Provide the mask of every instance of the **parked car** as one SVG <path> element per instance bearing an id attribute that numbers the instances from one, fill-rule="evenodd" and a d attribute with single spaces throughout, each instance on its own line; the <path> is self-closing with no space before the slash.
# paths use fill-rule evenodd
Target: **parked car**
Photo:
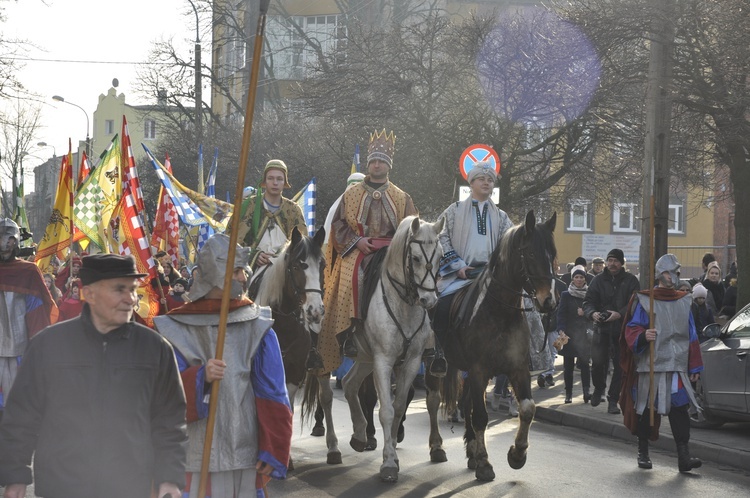
<path id="1" fill-rule="evenodd" d="M 728 421 L 750 421 L 750 325 L 750 304 L 748 304 L 722 326 L 711 324 L 704 329 L 704 335 L 711 338 L 700 345 L 705 369 L 696 385 L 696 397 L 703 410 L 702 414 L 691 417 L 692 426 L 704 428 L 719 426 Z"/>

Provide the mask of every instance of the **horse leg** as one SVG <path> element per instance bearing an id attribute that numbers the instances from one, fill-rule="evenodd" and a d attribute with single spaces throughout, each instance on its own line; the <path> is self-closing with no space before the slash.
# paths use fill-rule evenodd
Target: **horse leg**
<path id="1" fill-rule="evenodd" d="M 425 373 L 425 384 L 427 389 L 426 404 L 430 420 L 430 433 L 429 438 L 430 460 L 435 463 L 446 462 L 448 457 L 442 446 L 443 441 L 439 431 L 438 418 L 438 411 L 441 400 L 439 389 L 440 379 L 431 375 L 428 370 Z"/>
<path id="2" fill-rule="evenodd" d="M 358 393 L 358 397 L 367 423 L 366 432 L 367 443 L 365 447 L 365 451 L 374 451 L 377 447 L 377 440 L 375 437 L 376 430 L 373 417 L 374 413 L 374 409 L 377 403 L 377 393 L 375 388 L 372 374 L 368 374 L 360 386 Z"/>
<path id="3" fill-rule="evenodd" d="M 397 381 L 396 400 L 392 398 L 391 377 L 393 365 L 382 359 L 375 361 L 373 378 L 380 403 L 379 418 L 383 431 L 384 442 L 383 449 L 383 462 L 380 468 L 380 477 L 382 482 L 397 482 L 399 468 L 395 449 L 397 428 L 394 424 L 396 401 L 398 397 L 399 387 Z M 398 416 L 404 415 L 402 411 Z M 403 410 L 403 399 L 401 409 Z"/>
<path id="4" fill-rule="evenodd" d="M 489 462 L 485 439 L 485 433 L 488 422 L 488 418 L 485 395 L 488 379 L 480 370 L 475 368 L 470 371 L 467 381 L 470 387 L 469 393 L 472 413 L 471 420 L 471 425 L 474 431 L 475 436 L 474 445 L 474 457 L 476 464 L 475 475 L 478 480 L 483 481 L 491 481 L 496 477 L 492 466 Z"/>
<path id="5" fill-rule="evenodd" d="M 400 420 L 397 433 L 397 443 L 401 443 L 405 436 L 405 432 L 404 425 L 406 416 L 406 412 L 415 394 L 415 389 L 413 383 L 411 383 L 408 390 L 406 404 L 406 408 L 403 415 Z"/>
<path id="6" fill-rule="evenodd" d="M 355 451 L 360 452 L 365 451 L 367 444 L 367 437 L 366 432 L 367 422 L 360 402 L 359 391 L 364 379 L 371 372 L 371 365 L 356 361 L 355 363 L 343 378 L 342 385 L 346 399 L 348 403 L 353 427 L 353 433 L 350 441 L 350 445 Z"/>
<path id="7" fill-rule="evenodd" d="M 292 383 L 287 383 L 286 385 L 290 404 L 291 410 L 294 415 L 294 411 L 295 401 L 296 395 L 299 389 L 299 385 Z M 294 470 L 293 462 L 291 454 L 290 455 L 288 464 L 287 468 L 289 472 Z"/>
<path id="8" fill-rule="evenodd" d="M 520 469 L 525 465 L 527 456 L 529 430 L 535 414 L 535 404 L 531 396 L 531 386 L 530 375 L 527 368 L 520 372 L 516 371 L 510 377 L 519 406 L 519 417 L 520 423 L 516 435 L 514 445 L 510 447 L 507 457 L 509 465 L 514 469 Z"/>
<path id="9" fill-rule="evenodd" d="M 317 403 L 317 406 L 314 415 L 315 424 L 314 425 L 311 432 L 311 436 L 318 437 L 325 435 L 324 418 L 324 411 L 321 403 Z"/>
<path id="10" fill-rule="evenodd" d="M 476 470 L 477 466 L 477 446 L 476 435 L 473 424 L 473 409 L 471 397 L 471 391 L 470 383 L 465 379 L 460 379 L 461 393 L 456 409 L 458 412 L 462 408 L 465 421 L 465 429 L 464 438 L 467 461 L 467 467 L 472 470 Z"/>
<path id="11" fill-rule="evenodd" d="M 326 442 L 328 450 L 327 455 L 327 464 L 342 464 L 341 452 L 338 447 L 338 440 L 335 433 L 332 415 L 333 392 L 330 385 L 330 375 L 319 376 L 319 402 L 323 407 L 326 424 Z"/>

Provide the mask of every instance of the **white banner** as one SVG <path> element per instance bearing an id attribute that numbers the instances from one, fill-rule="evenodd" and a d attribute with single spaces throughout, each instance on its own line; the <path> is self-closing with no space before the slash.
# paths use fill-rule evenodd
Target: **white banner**
<path id="1" fill-rule="evenodd" d="M 636 264 L 639 262 L 639 254 L 641 242 L 641 237 L 637 234 L 630 235 L 618 234 L 604 235 L 606 234 L 584 234 L 582 238 L 582 248 L 581 255 L 589 262 L 596 257 L 606 258 L 609 251 L 614 248 L 622 249 L 625 256 L 626 262 Z"/>

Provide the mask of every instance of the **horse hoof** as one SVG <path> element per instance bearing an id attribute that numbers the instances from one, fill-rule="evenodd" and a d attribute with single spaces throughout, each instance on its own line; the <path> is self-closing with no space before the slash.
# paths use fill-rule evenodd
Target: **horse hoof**
<path id="1" fill-rule="evenodd" d="M 488 482 L 494 480 L 495 476 L 492 465 L 488 463 L 487 464 L 477 467 L 475 474 L 477 480 Z"/>
<path id="2" fill-rule="evenodd" d="M 376 449 L 378 444 L 376 438 L 374 437 L 367 437 L 367 442 L 364 448 L 364 451 L 372 451 Z"/>
<path id="3" fill-rule="evenodd" d="M 340 452 L 338 451 L 334 451 L 327 454 L 327 464 L 333 465 L 342 463 L 342 457 Z"/>
<path id="4" fill-rule="evenodd" d="M 469 457 L 467 461 L 467 465 L 468 469 L 473 470 L 475 470 L 477 467 L 477 461 L 473 457 Z"/>
<path id="5" fill-rule="evenodd" d="M 520 457 L 515 455 L 516 451 L 515 446 L 511 446 L 508 453 L 507 457 L 508 461 L 510 467 L 516 470 L 523 468 L 526 462 L 527 455 L 525 451 Z"/>
<path id="6" fill-rule="evenodd" d="M 293 461 L 291 457 L 290 456 L 287 468 L 288 471 L 293 471 L 294 469 Z"/>
<path id="7" fill-rule="evenodd" d="M 350 446 L 357 452 L 361 452 L 365 451 L 367 444 L 367 442 L 357 440 L 353 435 L 350 441 Z"/>
<path id="8" fill-rule="evenodd" d="M 430 459 L 432 463 L 438 463 L 447 462 L 447 457 L 446 453 L 443 449 L 439 448 L 430 451 Z"/>
<path id="9" fill-rule="evenodd" d="M 325 427 L 322 425 L 315 425 L 312 430 L 311 435 L 311 436 L 320 437 L 325 435 Z"/>
<path id="10" fill-rule="evenodd" d="M 382 482 L 394 483 L 398 481 L 398 468 L 392 467 L 385 467 L 380 470 L 380 477 Z"/>

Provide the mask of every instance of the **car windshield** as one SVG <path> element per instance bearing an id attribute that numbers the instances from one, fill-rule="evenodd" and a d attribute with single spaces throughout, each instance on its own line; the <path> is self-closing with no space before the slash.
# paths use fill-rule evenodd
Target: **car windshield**
<path id="1" fill-rule="evenodd" d="M 728 334 L 735 337 L 745 337 L 750 336 L 750 306 L 747 306 L 736 315 L 732 319 L 727 330 Z"/>

